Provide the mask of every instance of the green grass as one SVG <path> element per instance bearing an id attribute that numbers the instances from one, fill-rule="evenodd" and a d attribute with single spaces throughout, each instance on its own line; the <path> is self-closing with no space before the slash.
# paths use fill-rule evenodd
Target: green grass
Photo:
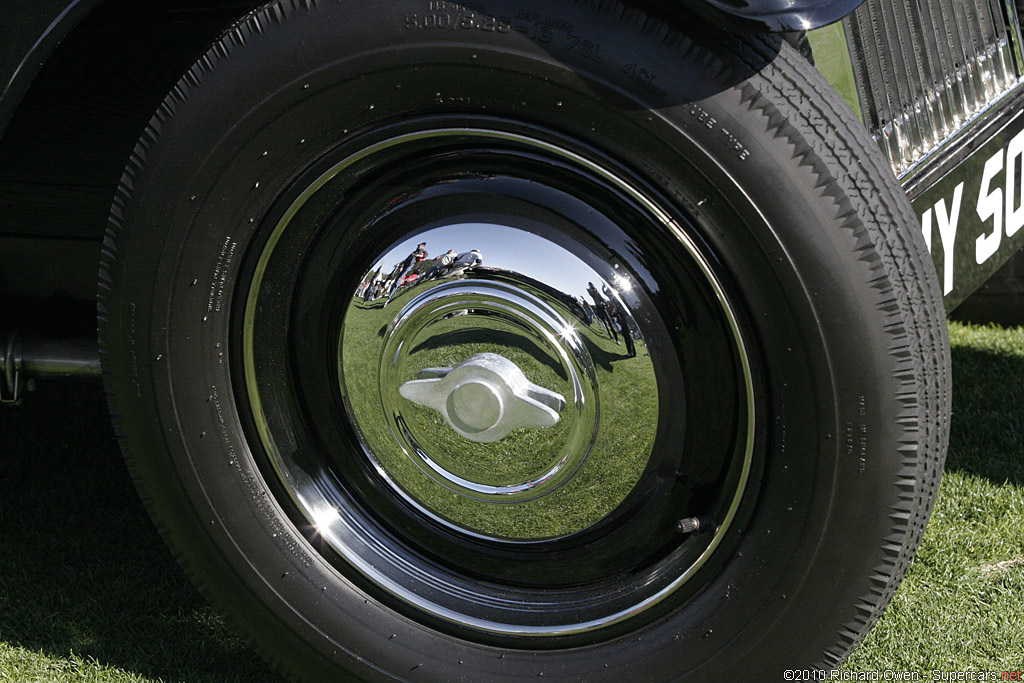
<path id="1" fill-rule="evenodd" d="M 864 119 L 859 98 L 849 49 L 847 45 L 846 33 L 842 23 L 835 23 L 828 26 L 808 32 L 807 37 L 814 55 L 816 68 L 840 94 L 858 118 Z"/>
<path id="2" fill-rule="evenodd" d="M 279 677 L 241 643 L 187 582 L 153 529 L 122 466 L 105 414 L 101 392 L 95 385 L 46 385 L 19 410 L 0 410 L 0 614 L 0 681 L 29 682 L 280 681 Z M 1024 331 L 952 324 L 955 395 L 951 448 L 937 505 L 918 557 L 886 614 L 843 668 L 852 671 L 920 671 L 928 681 L 932 671 L 1024 669 Z"/>
<path id="3" fill-rule="evenodd" d="M 0 410 L 0 588 L 0 681 L 49 683 L 69 681 L 121 682 L 180 681 L 211 683 L 273 681 L 282 680 L 240 641 L 188 582 L 159 537 L 142 506 L 128 476 L 109 425 L 101 388 L 91 384 L 45 385 L 20 408 Z"/>

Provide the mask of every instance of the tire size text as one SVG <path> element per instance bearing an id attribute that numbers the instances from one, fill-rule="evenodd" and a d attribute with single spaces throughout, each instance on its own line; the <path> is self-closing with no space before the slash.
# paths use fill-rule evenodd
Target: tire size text
<path id="1" fill-rule="evenodd" d="M 476 13 L 471 11 L 453 13 L 443 13 L 439 12 L 423 14 L 411 14 L 405 16 L 405 30 L 427 29 L 476 30 L 497 33 L 509 33 L 511 29 L 511 19 Z"/>

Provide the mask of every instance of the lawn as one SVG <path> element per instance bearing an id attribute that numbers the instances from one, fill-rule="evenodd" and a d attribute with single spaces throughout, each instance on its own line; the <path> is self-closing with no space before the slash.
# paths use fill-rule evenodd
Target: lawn
<path id="1" fill-rule="evenodd" d="M 122 465 L 105 414 L 101 389 L 91 384 L 45 385 L 20 408 L 0 410 L 3 472 L 0 487 L 0 681 L 32 682 L 277 681 L 281 680 L 236 637 L 187 582 L 151 526 Z M 955 398 L 950 452 L 936 510 L 917 559 L 883 619 L 843 668 L 849 671 L 918 671 L 931 681 L 931 671 L 1024 669 L 1024 329 L 1005 330 L 952 323 Z"/>

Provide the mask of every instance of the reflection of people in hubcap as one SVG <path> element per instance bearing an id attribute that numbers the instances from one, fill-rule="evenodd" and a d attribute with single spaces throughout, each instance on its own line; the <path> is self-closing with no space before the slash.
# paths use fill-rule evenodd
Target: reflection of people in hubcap
<path id="1" fill-rule="evenodd" d="M 588 282 L 587 291 L 595 303 L 594 310 L 596 315 L 603 325 L 609 339 L 620 345 L 619 332 L 625 342 L 628 357 L 634 358 L 637 354 L 632 333 L 628 323 L 626 314 L 617 298 L 607 285 L 603 285 L 604 296 L 592 282 Z"/>
<path id="2" fill-rule="evenodd" d="M 417 247 L 401 264 L 401 270 L 399 274 L 395 279 L 393 283 L 387 299 L 384 304 L 385 307 L 390 301 L 409 272 L 415 264 L 426 259 L 427 255 L 426 246 L 426 242 L 420 242 Z"/>
<path id="3" fill-rule="evenodd" d="M 424 279 L 427 280 L 440 276 L 445 271 L 446 271 L 457 258 L 457 254 L 454 249 L 449 249 L 446 253 L 436 259 L 433 266 L 424 274 Z"/>
<path id="4" fill-rule="evenodd" d="M 605 328 L 608 338 L 614 340 L 617 344 L 619 342 L 608 306 L 608 303 L 592 282 L 588 282 L 587 291 L 594 301 L 594 311 L 597 317 Z"/>
<path id="5" fill-rule="evenodd" d="M 383 271 L 384 267 L 384 262 L 382 261 L 375 271 L 368 273 L 361 287 L 361 291 L 356 291 L 356 296 L 362 296 L 364 304 L 380 296 L 384 285 L 385 276 Z"/>
<path id="6" fill-rule="evenodd" d="M 614 326 L 617 327 L 626 345 L 627 355 L 631 358 L 637 355 L 634 341 L 632 331 L 627 321 L 627 316 L 619 300 L 614 296 L 609 298 L 607 304 L 608 312 Z"/>
<path id="7" fill-rule="evenodd" d="M 463 274 L 469 268 L 481 265 L 483 261 L 481 252 L 476 248 L 458 255 L 451 265 L 451 270 L 447 276 L 456 277 Z"/>

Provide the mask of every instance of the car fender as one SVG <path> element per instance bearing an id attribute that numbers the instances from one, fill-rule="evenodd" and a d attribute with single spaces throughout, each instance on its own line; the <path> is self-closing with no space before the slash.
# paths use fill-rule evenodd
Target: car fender
<path id="1" fill-rule="evenodd" d="M 855 10 L 864 0 L 681 0 L 681 4 L 715 23 L 730 29 L 740 31 L 807 31 L 836 22 Z"/>

